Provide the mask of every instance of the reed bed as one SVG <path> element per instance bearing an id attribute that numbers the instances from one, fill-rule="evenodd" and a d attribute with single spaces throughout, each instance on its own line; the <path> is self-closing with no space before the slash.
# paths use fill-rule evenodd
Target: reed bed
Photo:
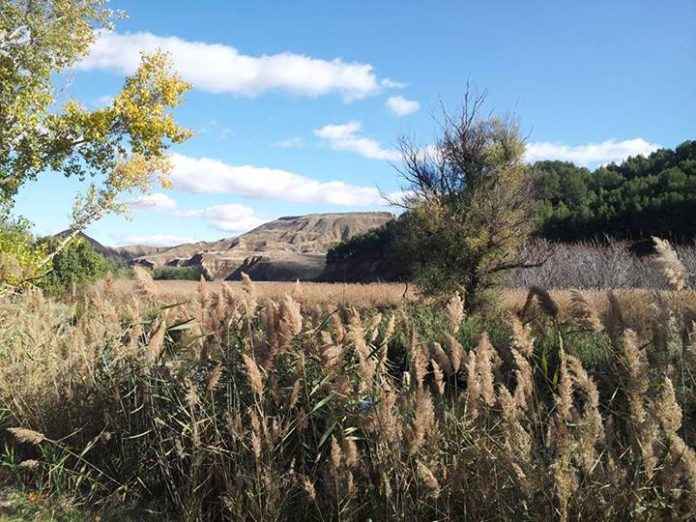
<path id="1" fill-rule="evenodd" d="M 300 296 L 304 304 L 309 304 L 354 306 L 363 308 L 368 307 L 399 306 L 405 298 L 410 301 L 418 300 L 417 290 L 411 285 L 407 288 L 405 284 L 391 283 L 325 283 L 303 282 L 299 283 L 293 282 L 254 282 L 258 298 L 282 299 L 287 294 Z M 189 300 L 197 291 L 199 283 L 195 281 L 173 280 L 153 281 L 152 292 L 161 299 Z M 241 298 L 244 294 L 242 282 L 232 282 L 212 281 L 207 284 L 211 292 L 218 292 L 225 288 L 227 293 Z M 116 293 L 129 294 L 138 283 L 127 279 L 120 279 L 113 282 Z"/>
<path id="2" fill-rule="evenodd" d="M 306 309 L 317 306 L 328 307 L 354 307 L 364 310 L 376 308 L 381 310 L 395 308 L 423 302 L 415 286 L 396 283 L 325 283 L 303 282 L 299 283 L 279 282 L 254 282 L 256 295 L 260 299 L 282 300 L 289 293 Z M 696 310 L 696 290 L 671 290 L 629 289 L 613 289 L 612 294 L 620 304 L 629 327 L 635 330 L 644 330 L 647 324 L 645 319 L 653 314 L 654 299 L 657 295 L 664 300 L 680 302 L 682 307 Z M 169 303 L 186 302 L 195 299 L 200 283 L 191 281 L 152 281 L 150 292 L 158 301 Z M 522 308 L 528 295 L 528 288 L 506 288 L 499 291 L 494 300 L 494 306 L 500 311 L 513 312 Z M 116 303 L 128 301 L 138 285 L 137 281 L 122 279 L 113 282 L 110 300 Z M 606 315 L 609 309 L 608 290 L 581 290 L 583 296 L 600 315 Z M 244 294 L 242 282 L 207 282 L 208 292 L 215 293 L 223 291 L 237 298 L 242 298 Z M 577 289 L 549 289 L 548 293 L 560 307 L 560 313 L 565 317 L 570 311 L 571 297 Z M 105 284 L 103 280 L 95 286 L 95 292 L 103 292 Z"/>
<path id="3" fill-rule="evenodd" d="M 634 294 L 570 292 L 553 295 L 538 287 L 508 296 L 482 314 L 467 316 L 458 295 L 442 302 L 397 301 L 364 306 L 316 299 L 323 287 L 293 284 L 274 296 L 247 278 L 238 285 L 202 283 L 184 300 L 163 293 L 144 271 L 126 292 L 109 280 L 72 302 L 57 302 L 31 292 L 0 303 L 0 443 L 5 449 L 0 461 L 0 481 L 52 495 L 68 495 L 98 514 L 120 505 L 167 520 L 658 520 L 693 519 L 696 500 L 696 339 L 693 294 L 683 291 Z M 680 268 L 673 262 L 664 271 L 678 285 Z"/>

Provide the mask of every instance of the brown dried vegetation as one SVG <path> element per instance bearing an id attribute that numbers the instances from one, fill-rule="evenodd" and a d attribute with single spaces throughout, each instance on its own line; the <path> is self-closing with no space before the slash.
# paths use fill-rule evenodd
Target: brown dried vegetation
<path id="1" fill-rule="evenodd" d="M 405 303 L 377 308 L 316 302 L 302 284 L 280 299 L 270 298 L 246 278 L 241 290 L 200 282 L 197 295 L 182 304 L 157 294 L 148 280 L 140 280 L 141 294 L 95 288 L 77 302 L 65 305 L 32 292 L 0 302 L 0 441 L 7 449 L 0 461 L 0 479 L 70 494 L 101 507 L 116 503 L 158 504 L 162 518 L 194 520 L 597 520 L 660 520 L 693 518 L 696 501 L 696 412 L 693 301 L 687 291 L 610 297 L 597 294 L 556 294 L 533 288 L 526 306 L 524 296 L 513 299 L 490 317 L 465 316 L 458 297 L 446 305 Z M 679 287 L 678 267 L 672 258 L 665 275 Z"/>

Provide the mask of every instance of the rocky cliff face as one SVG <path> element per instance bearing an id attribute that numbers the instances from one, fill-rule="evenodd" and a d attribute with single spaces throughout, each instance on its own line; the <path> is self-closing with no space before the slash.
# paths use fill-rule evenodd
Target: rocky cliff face
<path id="1" fill-rule="evenodd" d="M 204 242 L 182 245 L 136 258 L 131 262 L 151 266 L 199 266 L 207 277 L 214 279 L 239 279 L 244 271 L 256 280 L 308 280 L 317 278 L 324 270 L 326 252 L 335 244 L 378 227 L 394 218 L 391 213 L 355 213 L 315 214 L 279 218 L 238 237 L 214 242 Z"/>

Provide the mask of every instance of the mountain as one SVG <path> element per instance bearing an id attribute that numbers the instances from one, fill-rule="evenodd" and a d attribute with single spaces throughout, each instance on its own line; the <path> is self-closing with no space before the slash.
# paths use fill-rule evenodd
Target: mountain
<path id="1" fill-rule="evenodd" d="M 110 260 L 120 264 L 126 264 L 131 258 L 119 249 L 106 246 L 87 235 L 79 231 L 75 237 L 85 241 L 98 253 Z M 57 239 L 62 239 L 73 233 L 72 230 L 68 229 L 52 236 Z"/>
<path id="2" fill-rule="evenodd" d="M 106 246 L 86 234 L 79 231 L 76 237 L 85 241 L 98 253 L 110 260 L 122 264 L 126 264 L 136 257 L 155 254 L 166 250 L 171 247 L 156 247 L 144 245 L 130 245 L 119 247 L 112 247 Z M 62 239 L 72 233 L 72 230 L 68 229 L 52 236 L 57 239 Z"/>
<path id="3" fill-rule="evenodd" d="M 170 266 L 198 266 L 209 279 L 239 279 L 243 270 L 256 280 L 309 280 L 317 278 L 323 272 L 326 262 L 326 252 L 333 246 L 354 236 L 379 227 L 395 217 L 389 212 L 354 212 L 349 213 L 333 213 L 283 217 L 265 224 L 237 237 L 211 242 L 200 242 L 182 245 L 136 257 L 130 262 L 151 267 Z"/>

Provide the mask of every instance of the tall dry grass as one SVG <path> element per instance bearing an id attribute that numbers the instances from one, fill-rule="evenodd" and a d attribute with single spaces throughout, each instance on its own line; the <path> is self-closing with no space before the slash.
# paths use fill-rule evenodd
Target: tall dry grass
<path id="1" fill-rule="evenodd" d="M 525 255 L 531 259 L 545 258 L 550 251 L 554 255 L 541 267 L 533 269 L 518 269 L 511 272 L 505 282 L 509 287 L 526 288 L 533 286 L 542 286 L 548 288 L 573 288 L 586 290 L 609 289 L 627 289 L 644 288 L 665 290 L 672 288 L 668 279 L 662 271 L 655 270 L 655 256 L 651 255 L 638 256 L 631 248 L 631 242 L 609 240 L 600 242 L 554 243 L 542 240 L 535 240 L 525 244 Z M 669 247 L 686 270 L 686 274 L 696 274 L 696 243 Z M 687 287 L 694 288 L 694 278 L 683 282 Z M 657 242 L 655 250 L 659 250 L 660 242 Z"/>
<path id="2" fill-rule="evenodd" d="M 61 304 L 34 292 L 0 303 L 0 442 L 6 449 L 0 461 L 0 480 L 55 493 L 67 493 L 99 509 L 122 503 L 156 506 L 162 519 L 219 520 L 666 520 L 694 518 L 696 498 L 695 400 L 696 332 L 687 292 L 644 294 L 639 312 L 617 293 L 600 296 L 570 293 L 566 302 L 540 288 L 485 316 L 465 316 L 458 296 L 445 305 L 401 302 L 397 306 L 365 307 L 322 303 L 305 297 L 306 285 L 293 286 L 282 299 L 263 296 L 263 287 L 246 279 L 237 287 L 200 282 L 194 297 L 184 302 L 165 299 L 142 273 L 137 292 L 119 292 L 113 284 L 95 289 L 75 303 Z M 674 282 L 685 273 L 667 253 L 660 266 Z"/>

